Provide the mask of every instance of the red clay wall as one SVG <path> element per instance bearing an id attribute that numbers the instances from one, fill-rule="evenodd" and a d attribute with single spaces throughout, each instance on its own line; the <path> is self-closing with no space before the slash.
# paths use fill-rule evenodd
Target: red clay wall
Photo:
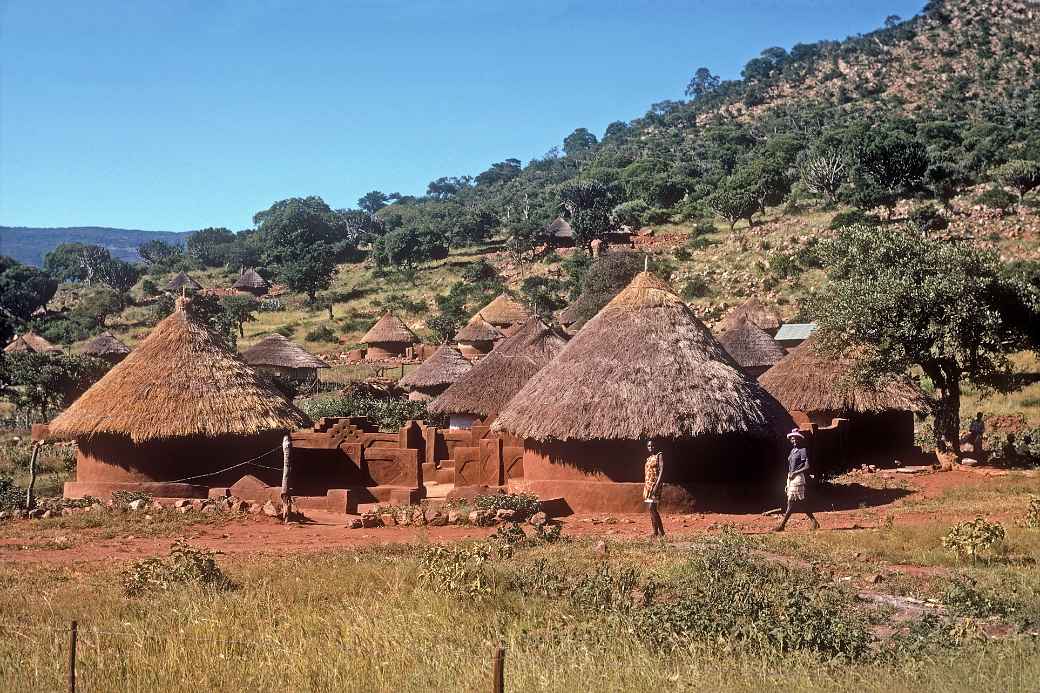
<path id="1" fill-rule="evenodd" d="M 478 358 L 489 353 L 494 348 L 494 341 L 459 341 L 458 346 L 459 350 L 466 358 L 471 359 Z"/>
<path id="2" fill-rule="evenodd" d="M 403 343 L 369 343 L 365 353 L 365 360 L 380 360 L 404 357 L 410 345 Z"/>

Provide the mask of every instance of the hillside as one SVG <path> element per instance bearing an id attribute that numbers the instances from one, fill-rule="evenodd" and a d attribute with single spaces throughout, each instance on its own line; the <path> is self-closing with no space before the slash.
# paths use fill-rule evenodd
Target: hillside
<path id="1" fill-rule="evenodd" d="M 106 247 L 114 257 L 129 261 L 136 261 L 141 259 L 137 252 L 139 246 L 151 240 L 158 240 L 182 246 L 186 243 L 188 233 L 149 231 L 103 227 L 75 227 L 41 228 L 0 226 L 0 254 L 11 257 L 24 264 L 42 266 L 44 256 L 60 244 L 74 242 Z"/>

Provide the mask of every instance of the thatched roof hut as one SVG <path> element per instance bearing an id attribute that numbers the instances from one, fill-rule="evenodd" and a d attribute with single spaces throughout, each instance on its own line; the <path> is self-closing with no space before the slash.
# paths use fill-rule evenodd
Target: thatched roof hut
<path id="1" fill-rule="evenodd" d="M 466 359 L 460 350 L 450 345 L 446 344 L 441 346 L 417 368 L 399 381 L 399 385 L 410 391 L 410 399 L 430 399 L 437 396 L 471 370 L 473 364 Z"/>
<path id="2" fill-rule="evenodd" d="M 545 233 L 554 244 L 560 246 L 573 245 L 575 240 L 575 236 L 573 228 L 569 222 L 561 217 L 558 217 L 545 226 Z"/>
<path id="3" fill-rule="evenodd" d="M 58 353 L 62 351 L 61 348 L 52 344 L 47 340 L 31 331 L 15 336 L 4 348 L 4 353 L 18 353 L 22 352 L 37 353 Z"/>
<path id="4" fill-rule="evenodd" d="M 783 349 L 769 334 L 747 319 L 740 318 L 719 336 L 719 341 L 729 355 L 750 375 L 757 378 L 784 357 L 785 353 Z"/>
<path id="5" fill-rule="evenodd" d="M 669 496 L 692 504 L 692 482 L 740 480 L 741 488 L 768 477 L 766 470 L 777 465 L 776 441 L 792 423 L 781 405 L 737 366 L 713 336 L 669 286 L 648 272 L 642 272 L 579 331 L 555 359 L 533 376 L 499 414 L 492 427 L 525 438 L 524 485 L 538 495 L 563 496 L 574 510 L 628 510 L 640 507 L 646 440 L 656 440 L 669 459 L 665 481 L 676 486 Z"/>
<path id="6" fill-rule="evenodd" d="M 130 352 L 130 348 L 121 341 L 110 332 L 106 331 L 89 341 L 84 347 L 82 351 L 83 354 L 115 363 L 122 361 Z"/>
<path id="7" fill-rule="evenodd" d="M 388 311 L 377 321 L 360 340 L 366 344 L 366 360 L 378 360 L 388 358 L 397 358 L 406 356 L 410 346 L 420 341 L 414 333 L 402 320 Z"/>
<path id="8" fill-rule="evenodd" d="M 265 279 L 252 267 L 243 271 L 231 288 L 251 293 L 257 296 L 261 296 L 267 293 L 270 288 L 270 283 Z"/>
<path id="9" fill-rule="evenodd" d="M 307 417 L 261 375 L 243 361 L 187 312 L 185 299 L 180 298 L 175 312 L 159 323 L 138 347 L 90 388 L 48 426 L 50 438 L 78 440 L 77 480 L 66 485 L 67 496 L 106 495 L 117 489 L 141 490 L 160 496 L 198 495 L 198 484 L 210 486 L 229 485 L 248 472 L 264 477 L 264 470 L 243 465 L 272 454 L 266 465 L 278 464 L 281 436 L 309 423 Z M 189 484 L 173 481 L 200 475 L 202 479 Z"/>
<path id="10" fill-rule="evenodd" d="M 811 337 L 793 350 L 760 377 L 759 383 L 790 411 L 827 417 L 854 414 L 875 414 L 887 411 L 905 411 L 918 412 L 927 410 L 927 399 L 920 389 L 908 381 L 892 379 L 873 385 L 863 384 L 855 377 L 855 358 L 851 356 L 830 356 L 818 352 L 815 338 Z"/>
<path id="11" fill-rule="evenodd" d="M 248 364 L 260 370 L 296 380 L 312 380 L 317 377 L 317 369 L 330 367 L 323 360 L 305 350 L 297 344 L 280 334 L 269 334 L 241 353 L 242 359 Z"/>
<path id="12" fill-rule="evenodd" d="M 203 289 L 201 284 L 184 271 L 180 271 L 166 284 L 165 291 L 170 293 L 179 294 L 184 290 L 191 291 L 198 291 Z"/>
<path id="13" fill-rule="evenodd" d="M 749 322 L 771 335 L 775 335 L 782 323 L 779 314 L 773 309 L 766 306 L 756 297 L 751 297 L 742 304 L 732 309 L 725 318 L 721 326 L 721 331 L 727 331 L 733 328 L 742 320 Z"/>
<path id="14" fill-rule="evenodd" d="M 431 403 L 428 408 L 431 413 L 444 414 L 471 420 L 493 418 L 530 378 L 555 357 L 564 347 L 566 336 L 546 324 L 538 317 L 531 317 L 517 332 L 501 341 L 496 348 Z"/>
<path id="15" fill-rule="evenodd" d="M 532 315 L 531 311 L 504 293 L 499 295 L 478 312 L 484 321 L 493 325 L 507 335 L 526 322 Z"/>
<path id="16" fill-rule="evenodd" d="M 462 354 L 469 358 L 477 358 L 490 352 L 494 347 L 495 343 L 504 337 L 502 331 L 484 319 L 479 312 L 471 318 L 469 322 L 456 333 L 455 339 Z"/>

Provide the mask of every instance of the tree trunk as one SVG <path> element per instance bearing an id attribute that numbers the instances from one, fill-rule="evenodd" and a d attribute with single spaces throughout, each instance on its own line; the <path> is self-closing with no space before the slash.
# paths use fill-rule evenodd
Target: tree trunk
<path id="1" fill-rule="evenodd" d="M 951 377 L 942 391 L 936 407 L 934 431 L 937 449 L 943 452 L 953 452 L 959 454 L 960 439 L 960 400 L 961 396 L 959 380 Z"/>
<path id="2" fill-rule="evenodd" d="M 333 303 L 331 302 L 327 305 L 328 317 L 330 321 L 334 321 L 333 307 Z"/>

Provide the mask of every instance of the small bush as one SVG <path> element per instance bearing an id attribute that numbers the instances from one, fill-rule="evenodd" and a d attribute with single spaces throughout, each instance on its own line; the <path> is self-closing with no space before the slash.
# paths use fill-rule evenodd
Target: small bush
<path id="1" fill-rule="evenodd" d="M 1017 609 L 1015 603 L 1004 596 L 985 590 L 980 589 L 975 581 L 969 578 L 958 577 L 950 580 L 947 587 L 942 596 L 942 602 L 957 616 L 973 618 L 985 618 L 993 616 L 1006 617 L 1014 614 Z"/>
<path id="2" fill-rule="evenodd" d="M 295 325 L 282 325 L 274 330 L 274 332 L 283 336 L 287 338 L 292 337 L 295 332 Z"/>
<path id="3" fill-rule="evenodd" d="M 493 494 L 478 496 L 474 499 L 474 508 L 478 510 L 485 510 L 494 512 L 503 509 L 515 511 L 518 520 L 526 519 L 540 511 L 540 504 L 537 496 L 530 494 Z"/>
<path id="4" fill-rule="evenodd" d="M 338 341 L 338 337 L 332 328 L 327 325 L 322 325 L 306 333 L 305 338 L 307 341 L 316 342 L 328 342 L 335 343 Z"/>
<path id="5" fill-rule="evenodd" d="M 1040 498 L 1034 496 L 1030 501 L 1025 518 L 1025 526 L 1034 529 L 1040 529 Z"/>
<path id="6" fill-rule="evenodd" d="M 874 215 L 869 214 L 859 209 L 854 209 L 836 214 L 832 219 L 829 226 L 833 231 L 847 226 L 858 225 L 864 225 L 875 226 L 880 223 L 880 219 Z"/>
<path id="7" fill-rule="evenodd" d="M 768 262 L 769 269 L 772 275 L 780 279 L 791 277 L 797 273 L 800 268 L 797 260 L 795 256 L 782 253 L 777 253 L 770 256 Z"/>
<path id="8" fill-rule="evenodd" d="M 693 226 L 692 235 L 697 236 L 701 236 L 716 233 L 716 228 L 713 222 L 707 221 L 702 221 Z"/>
<path id="9" fill-rule="evenodd" d="M 999 187 L 992 187 L 977 196 L 974 201 L 983 206 L 1003 212 L 1007 212 L 1015 203 L 1017 199 L 1014 195 Z"/>
<path id="10" fill-rule="evenodd" d="M 325 395 L 302 401 L 299 406 L 313 421 L 323 417 L 341 417 L 364 416 L 374 423 L 382 432 L 395 432 L 409 420 L 424 420 L 435 426 L 443 423 L 442 419 L 427 412 L 427 403 L 423 401 L 389 399 L 361 396 L 336 396 Z"/>
<path id="11" fill-rule="evenodd" d="M 684 300 L 689 301 L 710 295 L 710 287 L 705 278 L 697 276 L 690 279 L 684 284 L 681 290 L 681 295 Z"/>
<path id="12" fill-rule="evenodd" d="M 1006 532 L 1001 524 L 994 522 L 990 522 L 978 516 L 975 520 L 962 522 L 952 528 L 942 539 L 943 547 L 957 554 L 960 559 L 968 559 L 974 564 L 980 559 L 988 561 L 993 559 L 1001 549 L 1006 536 Z"/>
<path id="13" fill-rule="evenodd" d="M 11 511 L 21 509 L 24 503 L 25 491 L 16 486 L 12 478 L 5 476 L 0 476 L 0 511 Z"/>
<path id="14" fill-rule="evenodd" d="M 706 249 L 714 245 L 718 245 L 718 241 L 709 238 L 705 236 L 696 236 L 691 238 L 686 242 L 685 247 L 690 252 Z"/>
<path id="15" fill-rule="evenodd" d="M 124 594 L 129 597 L 136 596 L 148 591 L 168 591 L 179 585 L 194 584 L 220 591 L 233 589 L 233 584 L 224 574 L 214 560 L 214 553 L 191 546 L 182 540 L 176 540 L 172 546 L 169 559 L 151 558 L 136 562 L 123 572 L 122 579 Z"/>
<path id="16" fill-rule="evenodd" d="M 671 218 L 672 214 L 671 210 L 662 208 L 650 208 L 643 216 L 643 223 L 650 225 L 658 225 L 668 223 Z"/>
<path id="17" fill-rule="evenodd" d="M 909 220 L 912 226 L 917 229 L 919 233 L 925 233 L 946 229 L 949 223 L 936 206 L 931 204 L 926 204 L 914 208 L 909 215 Z"/>
<path id="18" fill-rule="evenodd" d="M 418 576 L 419 582 L 435 591 L 447 593 L 457 598 L 480 600 L 493 593 L 495 583 L 494 574 L 487 568 L 492 558 L 491 548 L 485 544 L 471 544 L 469 545 L 440 545 L 428 546 L 421 549 L 418 558 Z"/>
<path id="19" fill-rule="evenodd" d="M 154 501 L 151 495 L 143 492 L 138 491 L 116 490 L 111 493 L 112 503 L 114 507 L 127 507 L 131 503 L 137 501 L 143 501 L 150 504 Z"/>

